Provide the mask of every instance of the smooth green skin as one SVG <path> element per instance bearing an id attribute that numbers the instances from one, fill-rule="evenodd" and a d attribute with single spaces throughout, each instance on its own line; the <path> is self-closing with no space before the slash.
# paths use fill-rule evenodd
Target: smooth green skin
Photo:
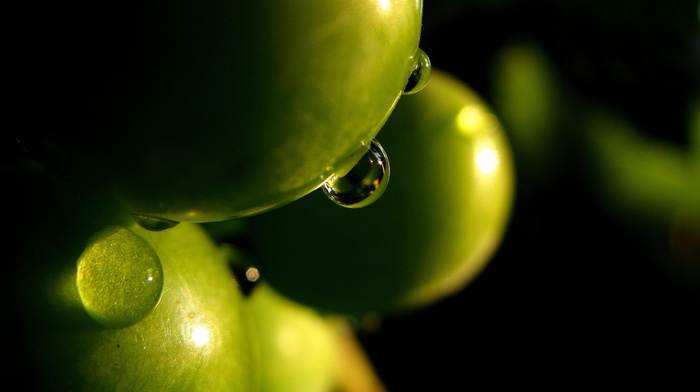
<path id="1" fill-rule="evenodd" d="M 376 135 L 397 102 L 412 69 L 420 34 L 422 1 L 307 0 L 303 2 L 211 0 L 205 4 L 148 2 L 126 10 L 91 3 L 86 7 L 100 17 L 87 19 L 69 8 L 58 8 L 49 20 L 37 22 L 37 47 L 17 57 L 46 55 L 52 60 L 36 59 L 45 67 L 29 64 L 27 80 L 45 93 L 28 97 L 44 114 L 23 117 L 25 127 L 17 132 L 25 146 L 53 170 L 80 184 L 101 189 L 117 198 L 132 213 L 190 222 L 218 221 L 255 214 L 288 203 L 314 190 L 333 174 L 346 174 L 362 153 L 364 144 Z"/>
<path id="2" fill-rule="evenodd" d="M 3 223 L 16 229 L 2 249 L 9 256 L 9 297 L 6 309 L 12 322 L 3 326 L 3 335 L 11 338 L 14 359 L 9 373 L 26 383 L 47 391 L 255 391 L 259 380 L 240 292 L 228 268 L 228 257 L 197 225 L 185 223 L 164 232 L 148 232 L 126 218 L 114 215 L 103 205 L 97 208 L 30 163 L 19 167 L 2 167 L 3 182 L 12 186 L 2 193 L 2 202 L 12 202 L 23 214 L 17 216 L 3 215 Z M 137 243 L 136 254 L 143 251 L 144 243 L 150 244 L 162 265 L 163 291 L 157 307 L 137 321 L 131 313 L 129 326 L 106 327 L 104 320 L 91 317 L 82 301 L 79 286 L 79 267 L 82 249 L 92 241 L 103 241 L 104 236 L 91 236 L 105 228 L 115 228 L 145 241 Z M 112 289 L 122 289 L 118 279 L 114 279 Z M 139 297 L 128 297 L 126 301 L 139 301 Z"/>
<path id="3" fill-rule="evenodd" d="M 245 302 L 251 317 L 259 348 L 259 358 L 261 377 L 261 392 L 326 392 L 331 391 L 335 381 L 335 364 L 337 352 L 337 342 L 333 324 L 314 310 L 289 300 L 273 290 L 269 285 L 262 283 L 257 286 Z"/>
<path id="4" fill-rule="evenodd" d="M 467 86 L 443 73 L 435 72 L 423 91 L 403 98 L 378 136 L 386 150 L 391 166 L 391 180 L 384 195 L 372 205 L 361 209 L 348 209 L 337 206 L 318 192 L 277 210 L 248 219 L 253 259 L 265 279 L 282 294 L 303 304 L 331 311 L 361 316 L 373 312 L 383 314 L 409 310 L 432 303 L 460 289 L 477 276 L 490 259 L 500 242 L 510 214 L 514 187 L 514 178 L 509 145 L 496 119 L 485 105 Z"/>

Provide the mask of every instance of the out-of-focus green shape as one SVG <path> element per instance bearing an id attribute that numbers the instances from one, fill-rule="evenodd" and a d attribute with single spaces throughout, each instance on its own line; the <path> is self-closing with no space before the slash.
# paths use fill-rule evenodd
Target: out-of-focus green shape
<path id="1" fill-rule="evenodd" d="M 258 343 L 261 384 L 260 392 L 330 392 L 335 384 L 335 365 L 337 350 L 335 326 L 330 320 L 324 318 L 315 310 L 289 300 L 273 290 L 268 284 L 261 283 L 253 291 L 246 303 Z"/>
<path id="2" fill-rule="evenodd" d="M 545 179 L 552 170 L 557 154 L 557 134 L 564 131 L 559 129 L 564 96 L 560 86 L 560 81 L 555 68 L 548 58 L 544 50 L 535 43 L 528 41 L 514 41 L 503 47 L 495 59 L 492 69 L 493 103 L 494 109 L 499 115 L 511 139 L 516 159 L 521 163 L 516 169 L 524 175 L 526 179 Z"/>
<path id="3" fill-rule="evenodd" d="M 693 172 L 690 153 L 681 146 L 667 143 L 645 136 L 620 115 L 605 109 L 592 110 L 586 117 L 587 124 L 585 130 L 591 147 L 590 157 L 594 172 L 595 185 L 604 202 L 618 214 L 635 221 L 668 222 L 674 215 L 700 212 L 700 184 L 695 179 Z"/>
<path id="4" fill-rule="evenodd" d="M 108 327 L 117 328 L 131 325 L 143 319 L 154 309 L 160 300 L 163 287 L 163 275 L 160 260 L 150 244 L 130 230 L 119 226 L 110 226 L 95 234 L 88 242 L 88 246 L 78 260 L 77 283 L 79 294 L 87 312 L 98 322 Z"/>

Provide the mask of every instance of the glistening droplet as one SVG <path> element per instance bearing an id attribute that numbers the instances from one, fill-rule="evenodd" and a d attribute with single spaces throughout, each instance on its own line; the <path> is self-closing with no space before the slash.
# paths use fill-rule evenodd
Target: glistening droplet
<path id="1" fill-rule="evenodd" d="M 155 217 L 137 214 L 131 214 L 136 223 L 140 225 L 143 228 L 150 231 L 161 231 L 169 229 L 179 224 L 179 222 L 162 218 Z"/>
<path id="2" fill-rule="evenodd" d="M 421 49 L 419 47 L 412 58 L 414 62 L 413 68 L 403 92 L 403 94 L 407 95 L 416 93 L 422 90 L 429 81 L 431 72 L 431 63 L 429 58 L 425 52 Z"/>
<path id="3" fill-rule="evenodd" d="M 358 208 L 366 206 L 378 200 L 388 184 L 390 169 L 388 158 L 384 150 L 377 140 L 373 139 L 368 150 L 358 163 L 351 169 L 349 173 L 342 177 L 332 176 L 323 184 L 323 190 L 327 197 L 337 204 L 349 208 Z"/>
<path id="4" fill-rule="evenodd" d="M 146 317 L 157 305 L 160 300 L 163 288 L 163 274 L 159 257 L 149 243 L 131 230 L 120 226 L 109 226 L 92 236 L 86 248 L 78 260 L 77 284 L 80 297 L 87 313 L 98 322 L 110 328 L 122 328 L 136 323 Z"/>

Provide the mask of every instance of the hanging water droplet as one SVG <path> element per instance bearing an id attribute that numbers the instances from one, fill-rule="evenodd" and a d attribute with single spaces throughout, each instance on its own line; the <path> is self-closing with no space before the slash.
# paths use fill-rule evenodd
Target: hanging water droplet
<path id="1" fill-rule="evenodd" d="M 373 139 L 364 157 L 351 169 L 349 173 L 342 177 L 332 176 L 323 184 L 323 190 L 327 197 L 339 205 L 350 208 L 358 208 L 366 206 L 378 200 L 386 188 L 389 178 L 389 163 L 387 155 L 381 145 L 374 139 Z"/>
<path id="2" fill-rule="evenodd" d="M 429 81 L 431 72 L 431 63 L 429 58 L 425 52 L 421 49 L 419 47 L 412 58 L 414 62 L 413 68 L 403 92 L 404 95 L 408 95 L 416 93 L 422 90 Z"/>
<path id="3" fill-rule="evenodd" d="M 132 325 L 146 317 L 157 305 L 160 300 L 163 288 L 163 276 L 161 264 L 158 255 L 148 242 L 129 229 L 119 226 L 109 226 L 90 238 L 88 245 L 78 260 L 77 287 L 83 305 L 88 314 L 99 323 L 110 328 L 121 328 Z"/>
<path id="4" fill-rule="evenodd" d="M 131 214 L 136 223 L 140 225 L 143 228 L 150 231 L 161 231 L 169 229 L 179 224 L 179 222 L 167 219 L 137 214 Z"/>

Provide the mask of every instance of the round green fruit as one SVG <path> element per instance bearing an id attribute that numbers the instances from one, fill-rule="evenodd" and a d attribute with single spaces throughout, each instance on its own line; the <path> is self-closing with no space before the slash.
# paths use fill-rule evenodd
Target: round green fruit
<path id="1" fill-rule="evenodd" d="M 8 263 L 11 299 L 6 307 L 13 323 L 3 326 L 3 332 L 12 337 L 10 349 L 14 359 L 9 375 L 19 378 L 28 389 L 71 391 L 254 391 L 258 380 L 240 291 L 228 269 L 227 255 L 211 241 L 204 231 L 194 224 L 182 224 L 170 230 L 159 232 L 146 231 L 123 216 L 110 219 L 88 216 L 99 211 L 70 198 L 86 201 L 71 192 L 66 193 L 35 166 L 20 169 L 2 168 L 3 179 L 17 186 L 7 194 L 3 193 L 3 202 L 14 201 L 27 215 L 5 220 L 5 224 L 18 229 L 3 248 L 10 256 Z M 34 207 L 45 215 L 36 215 L 30 207 Z M 83 235 L 87 230 L 94 230 L 91 235 Z"/>
<path id="2" fill-rule="evenodd" d="M 255 288 L 246 303 L 258 343 L 261 383 L 261 392 L 330 392 L 335 384 L 336 338 L 333 324 L 314 310 L 294 302 L 278 294 L 268 284 L 261 284 Z"/>
<path id="3" fill-rule="evenodd" d="M 48 167 L 76 183 L 99 188 L 112 195 L 132 213 L 143 216 L 193 222 L 220 221 L 259 213 L 305 196 L 334 174 L 342 175 L 352 167 L 392 111 L 421 57 L 418 51 L 422 9 L 422 0 L 400 1 L 310 0 L 301 2 L 212 0 L 204 3 L 147 1 L 128 7 L 83 2 L 50 8 L 25 24 L 28 41 L 14 49 L 16 70 L 22 83 L 14 89 L 22 121 L 15 132 L 22 144 Z"/>
<path id="4" fill-rule="evenodd" d="M 372 205 L 358 209 L 346 209 L 338 206 L 317 192 L 277 210 L 247 219 L 254 260 L 262 276 L 279 292 L 301 303 L 330 311 L 360 315 L 404 311 L 433 302 L 463 287 L 481 272 L 501 242 L 510 214 L 514 188 L 514 175 L 509 144 L 496 118 L 480 98 L 464 84 L 443 73 L 435 72 L 423 92 L 402 98 L 379 135 L 391 163 L 391 180 L 382 197 Z"/>

